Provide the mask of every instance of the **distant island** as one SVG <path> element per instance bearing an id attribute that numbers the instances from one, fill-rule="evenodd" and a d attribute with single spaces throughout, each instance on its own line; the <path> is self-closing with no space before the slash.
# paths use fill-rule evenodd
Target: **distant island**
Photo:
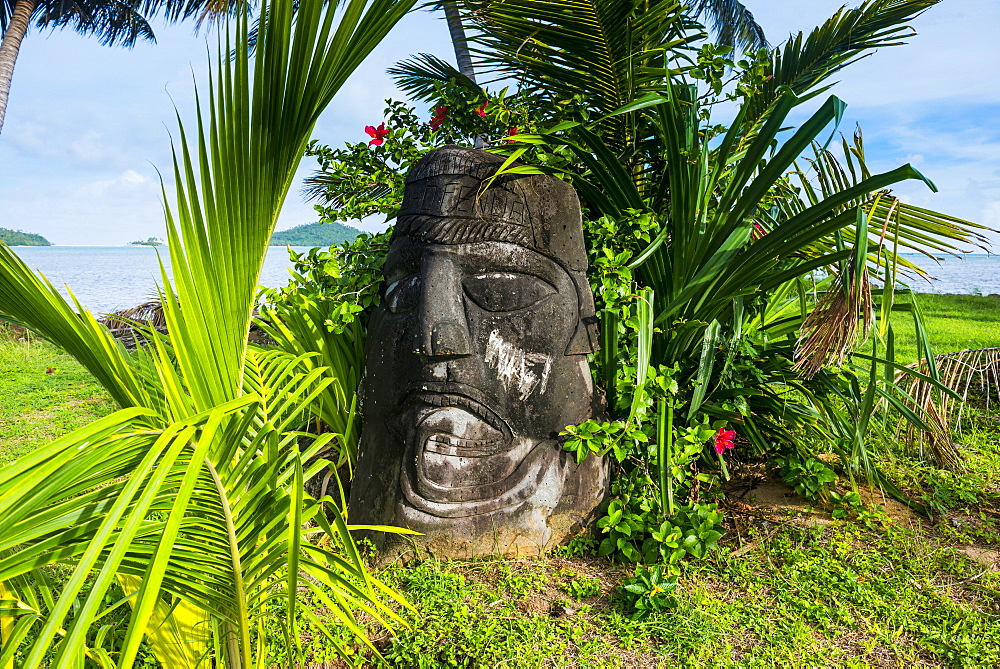
<path id="1" fill-rule="evenodd" d="M 10 246 L 51 246 L 52 243 L 40 235 L 26 232 L 0 228 L 0 241 Z"/>
<path id="2" fill-rule="evenodd" d="M 150 237 L 144 241 L 134 241 L 129 243 L 129 245 L 140 246 L 150 246 L 155 247 L 164 246 L 164 242 L 159 239 L 154 237 Z"/>
<path id="3" fill-rule="evenodd" d="M 354 240 L 362 232 L 358 229 L 337 223 L 313 223 L 302 225 L 274 233 L 270 242 L 270 246 L 303 246 L 307 247 L 328 246 Z"/>

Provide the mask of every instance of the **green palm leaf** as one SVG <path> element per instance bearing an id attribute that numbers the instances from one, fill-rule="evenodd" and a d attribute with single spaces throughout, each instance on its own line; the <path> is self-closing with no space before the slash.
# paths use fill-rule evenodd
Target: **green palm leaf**
<path id="1" fill-rule="evenodd" d="M 917 34 L 905 24 L 941 0 L 865 0 L 857 9 L 843 7 L 822 25 L 815 28 L 807 36 L 801 32 L 791 36 L 785 43 L 774 49 L 765 74 L 770 77 L 762 86 L 760 92 L 750 99 L 744 121 L 753 125 L 778 98 L 783 87 L 788 87 L 803 100 L 823 94 L 835 83 L 828 81 L 832 76 L 851 64 L 870 55 L 879 48 L 904 44 L 905 40 Z"/>
<path id="2" fill-rule="evenodd" d="M 706 23 L 712 26 L 718 42 L 745 51 L 755 51 L 769 46 L 761 26 L 757 24 L 751 12 L 739 0 L 695 0 L 691 4 L 693 10 L 701 16 L 711 19 Z"/>
<path id="3" fill-rule="evenodd" d="M 4 630 L 0 655 L 10 653 L 24 628 L 35 636 L 25 663 L 34 667 L 50 652 L 55 666 L 78 666 L 84 654 L 130 667 L 150 621 L 170 600 L 210 616 L 213 645 L 203 651 L 219 667 L 263 665 L 269 653 L 258 630 L 264 619 L 283 616 L 287 627 L 285 656 L 302 661 L 295 625 L 300 585 L 309 585 L 331 610 L 330 618 L 314 621 L 325 635 L 339 640 L 330 627 L 342 625 L 366 642 L 351 610 L 362 610 L 379 622 L 399 621 L 382 599 L 393 594 L 366 571 L 332 500 L 314 501 L 303 493 L 304 479 L 328 463 L 316 457 L 337 435 L 323 435 L 300 449 L 297 428 L 323 405 L 319 399 L 335 382 L 328 368 L 313 362 L 315 356 L 248 349 L 247 338 L 259 273 L 273 228 L 315 122 L 350 73 L 412 5 L 412 0 L 351 0 L 338 10 L 334 3 L 303 3 L 293 15 L 293 0 L 274 0 L 264 8 L 255 59 L 247 57 L 248 16 L 243 13 L 230 37 L 219 37 L 219 61 L 190 133 L 182 122 L 174 154 L 176 204 L 166 209 L 175 284 L 163 272 L 163 305 L 169 335 L 153 335 L 148 349 L 131 356 L 78 303 L 75 310 L 5 247 L 0 247 L 0 314 L 33 328 L 81 360 L 124 408 L 25 457 L 0 471 L 0 509 L 9 525 L 0 540 L 0 581 L 19 596 L 31 590 L 17 585 L 51 564 L 72 564 L 73 571 L 51 602 L 15 609 L 14 633 Z M 119 648 L 90 648 L 88 638 L 105 612 L 104 597 L 124 576 L 141 579 L 130 600 L 132 614 Z M 303 526 L 315 522 L 328 533 L 324 543 L 315 543 Z"/>
<path id="4" fill-rule="evenodd" d="M 690 19 L 683 4 L 674 0 L 501 0 L 488 2 L 471 2 L 468 18 L 481 32 L 473 52 L 482 71 L 498 79 L 510 77 L 521 81 L 526 91 L 554 100 L 569 100 L 579 95 L 598 116 L 607 116 L 639 97 L 652 85 L 661 82 L 677 69 L 674 63 L 694 41 L 702 37 L 701 27 Z M 615 146 L 620 148 L 625 140 L 628 117 L 609 116 L 605 124 Z"/>
<path id="5" fill-rule="evenodd" d="M 386 71 L 393 77 L 398 88 L 405 92 L 410 98 L 430 102 L 437 99 L 437 85 L 454 81 L 470 92 L 481 95 L 483 90 L 479 85 L 450 64 L 431 54 L 418 54 L 391 67 Z"/>

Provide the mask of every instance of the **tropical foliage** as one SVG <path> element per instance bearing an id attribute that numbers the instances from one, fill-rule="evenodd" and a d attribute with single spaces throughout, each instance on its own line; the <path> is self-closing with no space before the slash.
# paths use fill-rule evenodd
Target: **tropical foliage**
<path id="1" fill-rule="evenodd" d="M 325 162 L 314 183 L 329 187 L 328 207 L 342 216 L 358 203 L 392 216 L 399 201 L 401 178 L 414 147 L 431 148 L 447 133 L 489 137 L 511 173 L 549 172 L 571 180 L 584 201 L 592 279 L 603 327 L 596 372 L 608 400 L 608 419 L 566 429 L 566 448 L 585 458 L 590 451 L 610 455 L 622 464 L 604 520 L 602 551 L 631 559 L 661 559 L 675 550 L 681 504 L 699 501 L 727 471 L 725 459 L 749 452 L 807 460 L 821 453 L 836 453 L 848 477 L 869 476 L 898 493 L 873 464 L 871 449 L 892 450 L 899 420 L 920 431 L 938 429 L 936 417 L 897 381 L 889 312 L 910 309 L 926 358 L 931 358 L 914 297 L 895 285 L 900 274 L 923 272 L 900 251 L 953 252 L 984 241 L 981 226 L 903 203 L 887 189 L 905 179 L 931 182 L 909 165 L 877 175 L 868 170 L 860 133 L 829 148 L 847 105 L 828 94 L 832 75 L 881 47 L 897 45 L 914 34 L 905 24 L 936 0 L 868 0 L 856 9 L 841 9 L 823 25 L 776 48 L 734 60 L 729 48 L 712 45 L 687 9 L 675 2 L 504 0 L 470 4 L 464 20 L 478 30 L 471 46 L 481 75 L 520 82 L 519 91 L 490 93 L 433 56 L 416 57 L 392 69 L 403 89 L 433 106 L 430 125 L 407 123 L 390 107 L 386 146 L 357 146 Z M 391 155 L 376 189 L 353 176 Z M 939 400 L 948 394 L 933 367 L 920 377 Z M 810 100 L 814 110 L 797 126 L 790 119 Z M 473 112 L 484 112 L 478 129 L 467 126 Z"/>
<path id="2" fill-rule="evenodd" d="M 305 495 L 304 481 L 327 465 L 315 455 L 343 447 L 344 434 L 304 435 L 300 430 L 326 406 L 322 399 L 338 382 L 330 368 L 316 364 L 315 354 L 251 347 L 247 342 L 259 274 L 273 229 L 315 122 L 345 80 L 413 3 L 406 0 L 351 0 L 342 7 L 311 2 L 294 9 L 291 0 L 276 0 L 264 6 L 254 59 L 247 54 L 247 12 L 219 39 L 217 64 L 193 124 L 181 123 L 174 151 L 174 204 L 167 207 L 167 227 L 175 283 L 164 272 L 161 300 L 169 336 L 148 329 L 149 346 L 132 355 L 79 303 L 70 304 L 5 246 L 0 245 L 0 315 L 56 343 L 80 361 L 107 390 L 122 409 L 17 461 L 0 472 L 0 509 L 7 525 L 0 542 L 0 667 L 15 659 L 25 666 L 131 666 L 145 638 L 165 666 L 193 666 L 198 660 L 232 668 L 263 664 L 268 656 L 265 620 L 281 619 L 284 630 L 280 654 L 295 664 L 303 657 L 296 621 L 310 618 L 340 653 L 346 638 L 336 627 L 367 641 L 354 621 L 358 609 L 386 623 L 399 619 L 385 602 L 394 596 L 365 570 L 337 502 Z M 111 638 L 99 621 L 126 601 L 132 610 L 125 631 Z M 322 619 L 299 603 L 299 590 L 307 589 L 329 614 Z M 118 590 L 126 599 L 107 598 Z"/>
<path id="3" fill-rule="evenodd" d="M 574 162 L 565 168 L 601 226 L 593 265 L 603 275 L 595 287 L 603 304 L 604 348 L 599 357 L 613 413 L 628 421 L 649 420 L 624 463 L 620 497 L 642 505 L 648 490 L 657 488 L 659 512 L 671 515 L 670 488 L 679 473 L 672 434 L 714 421 L 713 427 L 734 426 L 759 453 L 833 451 L 848 473 L 870 475 L 889 485 L 870 464 L 869 447 L 891 448 L 895 421 L 901 418 L 925 430 L 932 427 L 894 380 L 891 360 L 878 372 L 876 361 L 891 357 L 892 332 L 886 329 L 897 271 L 908 264 L 896 253 L 902 248 L 956 251 L 956 243 L 982 243 L 976 225 L 899 203 L 885 188 L 903 179 L 926 179 L 908 165 L 880 175 L 868 172 L 859 136 L 853 145 L 843 142 L 843 167 L 824 146 L 846 107 L 832 96 L 796 128 L 787 130 L 792 109 L 829 89 L 828 77 L 875 47 L 896 44 L 910 34 L 902 23 L 935 3 L 870 0 L 855 10 L 842 10 L 807 37 L 797 36 L 765 58 L 732 63 L 721 50 L 702 46 L 695 61 L 682 52 L 662 65 L 670 76 L 646 79 L 648 66 L 620 79 L 636 83 L 632 99 L 603 120 L 512 138 L 528 144 L 512 151 L 514 157 L 535 144 L 571 149 Z M 551 79 L 586 87 L 583 62 L 595 47 L 569 40 L 537 46 L 545 69 L 526 66 L 521 76 L 540 87 Z M 486 24 L 493 53 L 510 55 L 533 21 L 511 18 L 509 34 Z M 737 105 L 734 120 L 722 126 L 710 121 L 721 94 Z M 699 459 L 703 468 L 715 457 L 723 477 L 726 463 L 717 440 Z M 626 479 L 645 476 L 656 470 L 656 483 L 627 492 Z M 634 540 L 620 538 L 604 547 L 636 556 Z M 872 354 L 862 366 L 851 354 L 863 339 Z M 719 77 L 735 65 L 735 82 L 727 93 Z M 570 27 L 551 17 L 548 31 L 570 35 Z M 613 452 L 619 439 L 639 436 L 627 429 L 600 450 Z M 655 454 L 648 456 L 645 441 L 656 441 Z M 872 276 L 883 284 L 882 290 L 871 289 Z M 795 163 L 812 153 L 806 169 Z M 817 284 L 817 271 L 828 277 Z"/>
<path id="4" fill-rule="evenodd" d="M 385 121 L 365 127 L 366 140 L 335 150 L 308 142 L 317 118 L 347 77 L 412 4 L 412 0 L 350 0 L 342 5 L 270 0 L 254 29 L 245 10 L 219 41 L 217 66 L 193 123 L 180 123 L 167 225 L 175 281 L 164 275 L 161 302 L 166 333 L 137 321 L 146 345 L 131 354 L 79 303 L 71 304 L 0 244 L 0 316 L 52 340 L 79 360 L 122 408 L 0 470 L 0 665 L 131 666 L 145 642 L 166 666 L 250 666 L 277 656 L 294 666 L 305 658 L 296 625 L 306 618 L 349 663 L 346 639 L 367 643 L 355 612 L 387 625 L 401 621 L 390 602 L 400 599 L 366 570 L 345 521 L 343 486 L 358 444 L 357 401 L 368 309 L 378 301 L 387 234 L 297 255 L 291 284 L 265 293 L 255 321 L 275 346 L 264 348 L 246 343 L 257 302 L 256 283 L 279 212 L 303 154 L 316 155 L 322 168 L 307 186 L 328 222 L 397 212 L 407 167 L 430 148 L 451 142 L 491 144 L 511 174 L 550 173 L 573 182 L 582 199 L 602 341 L 593 363 L 608 415 L 564 430 L 564 448 L 580 459 L 602 454 L 617 462 L 610 496 L 598 525 L 600 554 L 657 564 L 626 581 L 623 593 L 639 619 L 674 606 L 679 561 L 705 558 L 722 536 L 722 512 L 713 500 L 733 458 L 768 457 L 796 490 L 847 515 L 857 511 L 859 495 L 834 490 L 833 454 L 853 485 L 863 475 L 900 494 L 874 464 L 873 451 L 893 449 L 901 423 L 920 431 L 948 430 L 936 413 L 945 397 L 958 398 L 942 381 L 913 296 L 896 286 L 899 275 L 922 271 L 899 254 L 904 249 L 951 252 L 982 241 L 980 226 L 900 202 L 888 188 L 906 179 L 932 183 L 908 164 L 878 175 L 868 170 L 861 135 L 833 143 L 846 104 L 828 94 L 832 75 L 878 48 L 898 44 L 913 34 L 904 24 L 938 0 L 867 0 L 773 50 L 750 51 L 737 61 L 730 46 L 709 43 L 697 13 L 746 11 L 739 2 L 700 2 L 693 8 L 668 0 L 503 0 L 449 4 L 473 30 L 470 50 L 485 77 L 518 81 L 517 90 L 490 91 L 438 58 L 420 55 L 393 68 L 401 87 L 432 106 L 429 123 L 404 104 L 389 102 Z M 910 310 L 924 368 L 912 369 L 895 361 L 891 311 Z M 101 621 L 126 604 L 131 609 L 125 631 L 113 634 Z M 282 627 L 279 652 L 269 652 L 268 619 Z M 306 494 L 308 479 L 323 477 L 318 494 Z M 753 32 L 730 35 L 736 43 L 753 44 Z M 918 393 L 900 380 L 899 372 L 922 383 Z M 329 612 L 320 618 L 306 596 Z"/>
<path id="5" fill-rule="evenodd" d="M 227 0 L 146 0 L 139 2 L 128 0 L 77 0 L 71 3 L 60 0 L 0 0 L 0 130 L 3 125 L 15 65 L 23 39 L 32 25 L 38 30 L 70 27 L 82 34 L 96 36 L 103 45 L 132 47 L 139 39 L 154 40 L 155 36 L 149 21 L 158 15 L 171 22 L 196 16 L 200 19 L 228 12 L 240 3 Z"/>
<path id="6" fill-rule="evenodd" d="M 19 230 L 12 230 L 4 228 L 0 228 L 0 241 L 10 246 L 50 246 L 52 243 L 40 235 Z"/>

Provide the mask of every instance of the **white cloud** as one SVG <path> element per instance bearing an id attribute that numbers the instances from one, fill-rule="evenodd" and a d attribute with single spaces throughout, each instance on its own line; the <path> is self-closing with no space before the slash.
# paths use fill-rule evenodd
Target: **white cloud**
<path id="1" fill-rule="evenodd" d="M 61 244 L 118 244 L 150 236 L 164 236 L 159 181 L 151 164 L 169 172 L 169 131 L 174 129 L 172 100 L 187 119 L 193 107 L 192 76 L 204 82 L 207 70 L 206 35 L 193 36 L 191 24 L 157 28 L 158 45 L 141 44 L 131 51 L 101 48 L 96 41 L 67 32 L 28 35 L 19 58 L 0 146 L 0 226 L 36 231 Z M 916 203 L 996 226 L 1000 199 L 1000 136 L 992 129 L 1000 115 L 1000 79 L 992 75 L 993 65 L 1000 60 L 1000 42 L 994 35 L 1000 23 L 1000 4 L 994 0 L 947 0 L 913 22 L 919 34 L 907 46 L 888 48 L 842 72 L 835 93 L 849 103 L 847 124 L 861 120 L 873 169 L 889 169 L 907 161 L 917 166 L 942 188 L 932 195 L 922 184 L 908 183 L 896 189 Z M 317 125 L 315 137 L 330 145 L 363 139 L 362 127 L 379 119 L 386 97 L 398 97 L 384 68 L 413 53 L 431 52 L 450 60 L 453 56 L 444 23 L 435 13 L 417 12 L 408 15 L 352 76 Z M 816 26 L 848 0 L 744 0 L 777 43 L 789 32 Z M 297 184 L 292 189 L 279 229 L 315 221 L 312 205 L 302 201 Z M 362 223 L 364 230 L 382 229 L 381 217 Z M 307 158 L 299 176 L 313 169 L 314 163 Z"/>
<path id="2" fill-rule="evenodd" d="M 835 75 L 834 80 L 841 82 L 831 91 L 849 104 L 852 110 L 908 107 L 914 109 L 959 99 L 965 104 L 1000 103 L 1000 79 L 993 75 L 993 66 L 1000 58 L 1000 42 L 995 35 L 1000 23 L 1000 4 L 995 0 L 947 0 L 929 9 L 910 23 L 917 35 L 907 40 L 907 44 L 880 49 Z M 783 42 L 790 33 L 808 32 L 831 16 L 843 5 L 856 6 L 861 1 L 827 0 L 796 1 L 792 0 L 744 0 L 774 45 Z"/>
<path id="3" fill-rule="evenodd" d="M 164 235 L 159 179 L 152 165 L 170 174 L 169 136 L 175 134 L 174 104 L 186 121 L 192 118 L 194 91 L 192 80 L 206 82 L 208 67 L 207 31 L 194 36 L 191 24 L 156 28 L 158 44 L 139 44 L 132 50 L 110 49 L 67 31 L 28 35 L 19 57 L 0 146 L 0 225 L 39 232 L 58 244 L 122 244 L 137 238 Z M 386 97 L 400 97 L 384 69 L 414 51 L 430 51 L 447 57 L 450 46 L 444 22 L 427 12 L 413 12 L 405 18 L 352 76 L 318 124 L 314 136 L 329 144 L 358 139 L 363 127 L 380 116 Z M 278 228 L 286 228 L 317 220 L 311 204 L 303 201 L 296 184 L 291 191 Z M 314 161 L 305 159 L 299 180 L 314 168 Z"/>
<path id="4" fill-rule="evenodd" d="M 1000 229 L 1000 200 L 996 200 L 989 202 L 983 206 L 981 215 L 983 224 L 996 229 Z"/>
<path id="5" fill-rule="evenodd" d="M 73 194 L 80 198 L 98 200 L 107 197 L 121 197 L 128 192 L 135 192 L 136 187 L 142 186 L 150 183 L 150 179 L 131 169 L 127 169 L 113 179 L 97 181 L 86 184 L 76 189 Z M 142 188 L 140 192 L 144 195 L 151 191 L 147 188 Z"/>

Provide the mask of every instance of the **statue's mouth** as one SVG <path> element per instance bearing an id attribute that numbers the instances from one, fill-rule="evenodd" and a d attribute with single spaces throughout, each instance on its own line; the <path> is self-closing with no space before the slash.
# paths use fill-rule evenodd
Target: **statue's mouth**
<path id="1" fill-rule="evenodd" d="M 491 456 L 507 449 L 511 442 L 511 432 L 506 423 L 491 409 L 481 402 L 464 394 L 449 392 L 436 392 L 422 388 L 408 394 L 403 402 L 404 410 L 400 414 L 403 428 L 410 432 L 410 441 L 422 452 L 436 453 L 445 456 L 478 458 Z"/>
<path id="2" fill-rule="evenodd" d="M 514 505 L 523 501 L 534 493 L 551 460 L 545 458 L 553 452 L 552 448 L 514 437 L 509 424 L 485 402 L 489 400 L 477 389 L 457 383 L 423 382 L 412 386 L 398 407 L 396 427 L 406 443 L 405 464 L 400 483 L 408 502 L 416 508 L 440 517 L 470 516 Z"/>
<path id="3" fill-rule="evenodd" d="M 507 442 L 502 433 L 475 415 L 464 409 L 457 407 L 446 407 L 433 410 L 423 416 L 416 426 L 416 443 L 421 445 L 424 452 L 436 453 L 441 455 L 463 457 L 487 457 L 502 451 Z"/>

